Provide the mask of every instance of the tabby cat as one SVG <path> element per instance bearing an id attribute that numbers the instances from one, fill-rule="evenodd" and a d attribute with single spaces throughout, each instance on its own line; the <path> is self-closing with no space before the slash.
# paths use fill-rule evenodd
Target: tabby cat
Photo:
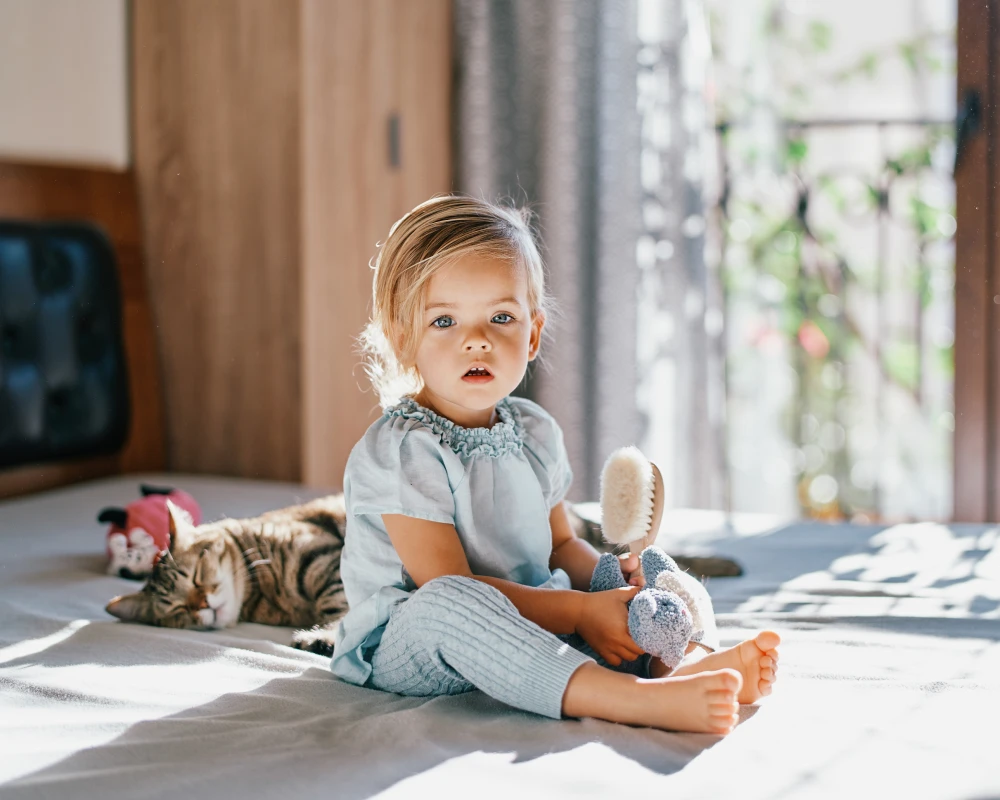
<path id="1" fill-rule="evenodd" d="M 334 495 L 246 519 L 224 519 L 195 527 L 185 512 L 170 503 L 170 545 L 153 568 L 151 576 L 140 592 L 114 598 L 105 610 L 122 620 L 175 628 L 214 629 L 229 627 L 241 621 L 300 628 L 293 636 L 292 646 L 327 656 L 333 653 L 333 634 L 337 621 L 348 611 L 340 573 L 340 561 L 345 525 L 344 495 Z"/>

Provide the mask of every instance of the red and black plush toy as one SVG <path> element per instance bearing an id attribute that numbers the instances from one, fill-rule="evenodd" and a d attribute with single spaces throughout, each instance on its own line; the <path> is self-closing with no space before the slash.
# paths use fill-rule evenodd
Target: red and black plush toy
<path id="1" fill-rule="evenodd" d="M 111 523 L 107 536 L 108 574 L 133 579 L 144 579 L 149 576 L 161 553 L 170 546 L 169 513 L 166 506 L 168 500 L 189 514 L 194 525 L 200 524 L 201 518 L 200 508 L 194 499 L 184 491 L 174 489 L 140 485 L 142 498 L 128 504 L 125 508 L 111 507 L 103 509 L 97 517 L 99 522 Z"/>

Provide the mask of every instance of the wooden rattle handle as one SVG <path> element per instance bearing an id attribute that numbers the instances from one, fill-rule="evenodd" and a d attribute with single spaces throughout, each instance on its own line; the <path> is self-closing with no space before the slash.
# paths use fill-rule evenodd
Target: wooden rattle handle
<path id="1" fill-rule="evenodd" d="M 643 550 L 655 543 L 658 535 L 664 504 L 664 484 L 662 475 L 655 463 L 650 462 L 652 467 L 654 484 L 653 491 L 653 509 L 649 529 L 645 537 L 629 543 L 629 551 L 639 556 Z M 636 575 L 643 577 L 641 559 Z"/>

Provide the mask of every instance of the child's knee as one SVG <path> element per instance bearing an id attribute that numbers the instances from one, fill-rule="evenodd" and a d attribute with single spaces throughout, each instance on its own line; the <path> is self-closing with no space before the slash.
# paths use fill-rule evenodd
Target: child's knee
<path id="1" fill-rule="evenodd" d="M 517 610 L 506 596 L 493 586 L 466 576 L 447 575 L 430 580 L 417 589 L 404 604 L 411 620 L 425 620 L 429 622 L 438 622 L 456 617 L 463 619 L 473 618 L 484 619 L 501 609 L 506 613 Z"/>

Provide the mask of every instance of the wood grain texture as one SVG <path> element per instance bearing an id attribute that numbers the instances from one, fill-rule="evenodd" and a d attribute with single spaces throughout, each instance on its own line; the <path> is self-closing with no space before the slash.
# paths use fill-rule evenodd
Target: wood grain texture
<path id="1" fill-rule="evenodd" d="M 991 39 L 996 37 L 995 20 L 987 0 L 963 0 L 958 9 L 958 44 L 957 85 L 960 105 L 968 87 L 979 91 L 983 116 L 982 129 L 967 144 L 955 177 L 958 228 L 956 233 L 955 348 L 954 519 L 958 521 L 983 521 L 996 516 L 995 498 L 996 465 L 990 447 L 995 453 L 995 394 L 991 395 L 991 375 L 1000 375 L 990 341 L 991 322 L 996 319 L 991 288 L 998 254 L 994 244 L 997 228 L 995 194 L 995 146 L 998 129 L 994 97 L 996 81 Z"/>
<path id="2" fill-rule="evenodd" d="M 0 217 L 36 221 L 69 219 L 90 221 L 103 229 L 113 246 L 118 265 L 123 307 L 123 320 L 132 420 L 126 444 L 120 453 L 112 456 L 32 465 L 0 472 L 0 497 L 52 488 L 69 483 L 123 472 L 161 470 L 164 465 L 164 422 L 157 353 L 144 271 L 137 198 L 133 174 L 93 169 L 44 166 L 0 162 Z"/>
<path id="3" fill-rule="evenodd" d="M 346 0 L 134 0 L 134 142 L 158 331 L 164 355 L 169 467 L 180 470 L 297 481 L 339 488 L 348 454 L 378 411 L 355 350 L 355 340 L 367 319 L 372 277 L 367 265 L 394 220 L 419 201 L 450 188 L 450 3 L 446 0 L 356 2 Z M 394 168 L 388 160 L 388 124 L 393 113 L 401 119 L 402 164 Z"/>
<path id="4" fill-rule="evenodd" d="M 133 5 L 133 136 L 154 313 L 163 354 L 169 467 L 176 470 L 297 481 L 301 475 L 300 416 L 301 163 L 300 28 L 299 4 L 285 0 L 137 0 Z"/>
<path id="5" fill-rule="evenodd" d="M 305 0 L 303 4 L 303 240 L 302 289 L 303 481 L 314 486 L 340 486 L 349 451 L 379 413 L 378 400 L 365 375 L 354 341 L 368 320 L 376 244 L 385 240 L 393 222 L 421 201 L 451 188 L 450 145 L 451 25 L 449 0 L 375 0 L 363 4 L 347 0 Z M 394 114 L 399 120 L 400 162 L 394 167 L 389 159 L 389 125 Z"/>

